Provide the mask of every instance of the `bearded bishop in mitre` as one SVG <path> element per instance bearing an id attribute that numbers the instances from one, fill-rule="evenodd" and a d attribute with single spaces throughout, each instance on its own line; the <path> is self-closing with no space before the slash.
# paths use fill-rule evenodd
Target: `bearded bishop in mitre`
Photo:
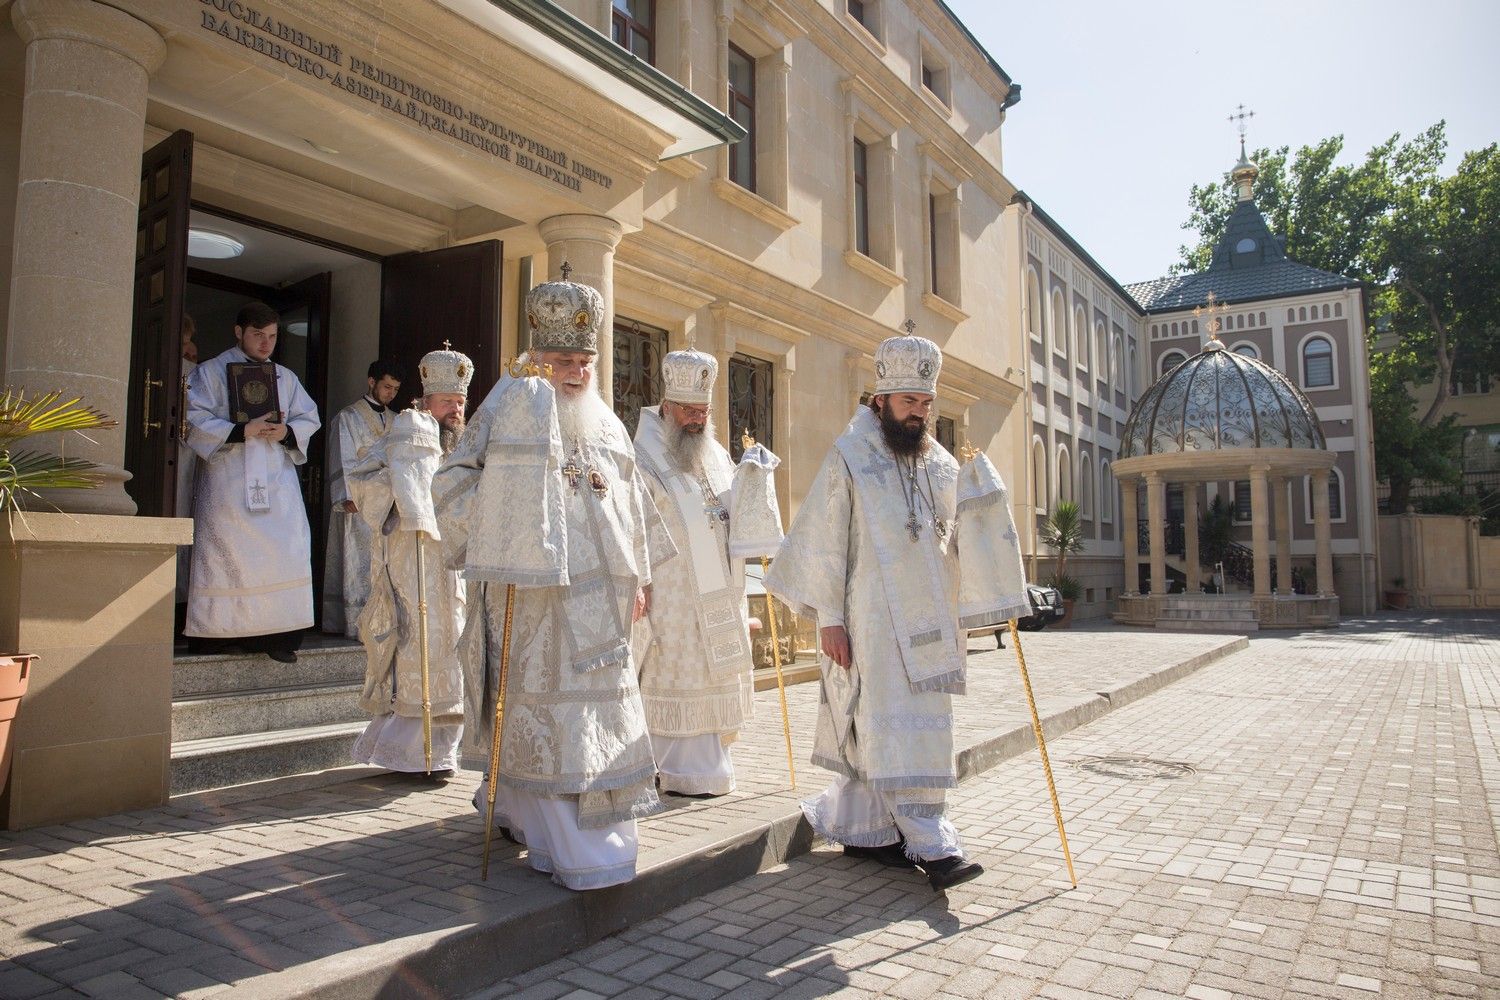
<path id="1" fill-rule="evenodd" d="M 967 857 L 958 832 L 945 814 L 945 790 L 956 785 L 951 697 L 965 693 L 967 630 L 1006 621 L 1026 606 L 1018 543 L 999 476 L 982 454 L 961 469 L 955 459 L 927 433 L 943 356 L 937 346 L 925 338 L 905 336 L 888 339 L 877 348 L 875 394 L 857 412 L 826 458 L 768 574 L 767 589 L 802 613 L 818 618 L 822 685 L 813 761 L 837 775 L 828 790 L 802 806 L 815 832 L 844 846 L 845 853 L 895 867 L 919 866 L 939 891 L 976 877 L 983 869 Z"/>
<path id="2" fill-rule="evenodd" d="M 423 392 L 420 403 L 395 415 L 388 433 L 374 440 L 346 475 L 346 487 L 370 536 L 371 590 L 358 620 L 359 635 L 367 653 L 367 671 L 359 705 L 374 717 L 351 751 L 355 763 L 446 779 L 457 766 L 464 720 L 463 678 L 456 651 L 464 623 L 466 584 L 457 571 L 444 566 L 432 494 L 432 482 L 443 456 L 452 452 L 464 430 L 464 408 L 474 363 L 464 354 L 447 348 L 427 353 L 417 366 Z M 422 600 L 426 605 L 427 692 L 425 713 L 422 668 Z M 431 763 L 424 724 L 430 726 Z"/>
<path id="3" fill-rule="evenodd" d="M 731 553 L 730 502 L 736 467 L 727 450 L 715 439 L 710 404 L 719 364 L 713 356 L 691 349 L 668 353 L 662 363 L 664 398 L 660 405 L 642 408 L 635 437 L 636 453 L 650 492 L 680 553 L 662 568 L 654 579 L 650 614 L 636 625 L 635 639 L 640 659 L 640 682 L 662 793 L 687 797 L 713 797 L 734 791 L 735 779 L 730 747 L 752 710 L 753 676 L 743 554 Z"/>
<path id="4" fill-rule="evenodd" d="M 446 557 L 470 581 L 470 615 L 461 643 L 468 727 L 464 760 L 488 770 L 503 642 L 511 640 L 494 819 L 502 836 L 525 845 L 530 866 L 577 891 L 617 884 L 634 878 L 638 845 L 636 819 L 659 810 L 654 763 L 629 639 L 632 625 L 646 610 L 654 566 L 675 552 L 643 483 L 626 429 L 593 388 L 599 328 L 605 313 L 602 297 L 591 287 L 570 281 L 565 263 L 562 279 L 533 288 L 525 300 L 532 343 L 529 360 L 545 367 L 545 375 L 502 379 L 481 406 L 456 451 L 443 462 L 433 487 Z M 476 794 L 475 805 L 485 814 L 488 778 Z M 508 620 L 507 585 L 515 585 Z"/>

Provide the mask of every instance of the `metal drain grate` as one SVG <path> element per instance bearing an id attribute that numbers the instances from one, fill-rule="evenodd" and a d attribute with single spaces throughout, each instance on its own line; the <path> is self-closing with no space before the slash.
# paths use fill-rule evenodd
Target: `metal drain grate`
<path id="1" fill-rule="evenodd" d="M 1103 776 L 1127 780 L 1176 780 L 1196 775 L 1196 769 L 1188 763 L 1130 756 L 1091 756 L 1071 762 L 1076 769 Z"/>

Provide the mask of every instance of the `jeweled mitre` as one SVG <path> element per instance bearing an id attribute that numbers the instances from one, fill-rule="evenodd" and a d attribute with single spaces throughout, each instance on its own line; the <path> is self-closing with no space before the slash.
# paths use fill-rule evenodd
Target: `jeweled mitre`
<path id="1" fill-rule="evenodd" d="M 665 400 L 684 404 L 703 405 L 710 403 L 714 384 L 718 373 L 718 361 L 711 355 L 690 348 L 668 353 L 663 360 L 662 367 Z"/>
<path id="2" fill-rule="evenodd" d="M 876 379 L 874 393 L 880 395 L 902 392 L 915 392 L 935 395 L 942 359 L 942 352 L 935 343 L 923 337 L 907 335 L 887 339 L 880 344 L 875 353 Z"/>
<path id="3" fill-rule="evenodd" d="M 424 396 L 439 393 L 458 393 L 466 396 L 474 371 L 473 361 L 464 354 L 450 349 L 431 351 L 420 360 L 418 368 Z"/>
<path id="4" fill-rule="evenodd" d="M 562 279 L 541 284 L 531 289 L 526 296 L 526 311 L 531 334 L 531 351 L 571 351 L 597 353 L 599 332 L 605 312 L 604 299 L 598 291 L 587 285 L 571 281 L 567 276 L 571 269 L 564 263 Z"/>

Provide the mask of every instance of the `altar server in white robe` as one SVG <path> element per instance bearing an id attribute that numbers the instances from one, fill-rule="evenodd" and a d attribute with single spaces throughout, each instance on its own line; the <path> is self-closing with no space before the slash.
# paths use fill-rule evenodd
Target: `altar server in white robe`
<path id="1" fill-rule="evenodd" d="M 669 353 L 662 362 L 664 399 L 660 406 L 642 408 L 635 437 L 636 453 L 652 498 L 680 552 L 654 576 L 650 614 L 636 625 L 635 643 L 640 661 L 640 683 L 662 792 L 685 797 L 712 797 L 734 791 L 734 769 L 729 747 L 753 709 L 753 667 L 744 581 L 744 560 L 730 556 L 730 492 L 736 468 L 727 450 L 715 440 L 709 405 L 719 366 L 714 356 L 691 349 Z"/>
<path id="2" fill-rule="evenodd" d="M 389 428 L 395 415 L 391 407 L 401 387 L 394 363 L 378 359 L 367 368 L 367 392 L 362 398 L 338 412 L 333 421 L 327 461 L 330 508 L 324 568 L 323 632 L 357 638 L 359 615 L 370 591 L 372 534 L 367 520 L 358 515 L 358 506 L 348 486 L 348 474 Z"/>
<path id="3" fill-rule="evenodd" d="M 983 455 L 961 472 L 955 459 L 927 434 L 942 357 L 937 345 L 919 336 L 889 338 L 877 348 L 875 395 L 856 414 L 825 460 L 768 574 L 767 589 L 802 613 L 817 616 L 821 642 L 821 696 L 812 762 L 837 774 L 831 787 L 802 806 L 815 832 L 845 846 L 845 853 L 894 866 L 919 866 L 939 891 L 979 876 L 983 869 L 966 858 L 959 834 L 945 814 L 945 790 L 956 785 L 951 697 L 966 690 L 966 630 L 1005 621 L 1025 606 L 1018 546 L 998 476 Z"/>
<path id="4" fill-rule="evenodd" d="M 653 566 L 674 551 L 636 468 L 633 446 L 622 424 L 592 387 L 603 303 L 598 291 L 568 280 L 566 263 L 562 279 L 533 288 L 526 298 L 533 361 L 551 366 L 551 376 L 503 378 L 480 407 L 455 452 L 443 462 L 433 486 L 445 554 L 470 582 L 469 615 L 459 653 L 465 669 L 465 764 L 488 769 L 509 583 L 515 586 L 495 821 L 503 835 L 526 845 L 528 864 L 572 890 L 594 889 L 634 878 L 638 845 L 636 818 L 658 810 L 652 752 L 629 642 L 631 626 L 646 611 Z M 474 801 L 483 816 L 488 785 L 482 782 Z"/>
<path id="5" fill-rule="evenodd" d="M 309 522 L 295 467 L 307 461 L 308 442 L 321 426 L 317 409 L 293 372 L 276 364 L 276 382 L 281 420 L 264 417 L 236 423 L 230 408 L 226 368 L 231 362 L 268 361 L 277 342 L 279 315 L 263 303 L 251 302 L 240 309 L 234 329 L 237 345 L 198 366 L 189 377 L 188 444 L 200 459 L 194 502 L 195 533 L 185 635 L 199 639 L 228 640 L 282 662 L 295 662 L 302 631 L 313 625 Z"/>
<path id="6" fill-rule="evenodd" d="M 426 354 L 417 367 L 424 393 L 421 403 L 394 416 L 390 430 L 375 441 L 347 475 L 348 490 L 371 537 L 372 586 L 359 620 L 359 634 L 367 652 L 367 670 L 360 705 L 374 717 L 353 748 L 353 762 L 445 779 L 457 768 L 464 716 L 462 672 L 456 650 L 464 622 L 466 582 L 444 565 L 432 497 L 432 481 L 443 456 L 453 451 L 463 431 L 466 394 L 473 372 L 472 360 L 460 352 L 445 349 Z M 424 719 L 419 595 L 425 597 L 431 760 L 428 764 Z M 421 595 L 417 585 L 419 566 L 426 584 Z"/>

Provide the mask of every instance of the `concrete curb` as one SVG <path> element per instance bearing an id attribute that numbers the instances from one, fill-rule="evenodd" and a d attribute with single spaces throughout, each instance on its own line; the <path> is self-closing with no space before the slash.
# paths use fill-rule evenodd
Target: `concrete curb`
<path id="1" fill-rule="evenodd" d="M 650 852 L 635 880 L 625 885 L 580 894 L 549 884 L 504 904 L 475 904 L 466 925 L 402 938 L 356 949 L 246 981 L 235 987 L 236 1000 L 363 1000 L 423 1000 L 469 993 L 566 955 L 628 927 L 810 851 L 815 838 L 790 792 L 770 797 L 760 814 Z M 1047 738 L 1064 734 L 1248 647 L 1248 640 L 1240 635 L 1202 653 L 1095 694 L 1038 704 Z M 967 781 L 1035 746 L 1029 719 L 990 731 L 956 755 L 960 781 Z"/>

